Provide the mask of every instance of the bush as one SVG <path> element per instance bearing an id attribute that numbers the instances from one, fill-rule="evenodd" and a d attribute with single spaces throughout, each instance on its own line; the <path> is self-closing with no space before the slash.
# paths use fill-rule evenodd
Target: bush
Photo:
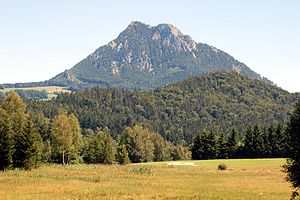
<path id="1" fill-rule="evenodd" d="M 227 170 L 227 166 L 224 164 L 219 164 L 218 166 L 218 170 Z"/>

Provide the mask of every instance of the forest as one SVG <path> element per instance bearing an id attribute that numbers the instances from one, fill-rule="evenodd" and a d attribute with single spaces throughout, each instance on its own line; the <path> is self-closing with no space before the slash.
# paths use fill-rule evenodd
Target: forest
<path id="1" fill-rule="evenodd" d="M 0 117 L 1 137 L 1 169 L 23 168 L 28 169 L 34 168 L 43 163 L 99 163 L 110 164 L 117 163 L 122 164 L 157 161 L 195 159 L 260 158 L 272 158 L 285 157 L 289 150 L 287 143 L 288 139 L 285 133 L 285 122 L 291 103 L 297 99 L 297 94 L 291 94 L 261 82 L 231 73 L 216 73 L 211 76 L 196 77 L 168 87 L 147 92 L 112 88 L 94 88 L 79 92 L 64 93 L 49 101 L 24 100 L 15 92 L 10 92 L 0 101 L 1 113 Z M 225 76 L 229 76 L 230 83 L 222 82 Z M 258 89 L 265 87 L 263 91 L 258 94 Z M 238 91 L 233 87 L 245 87 Z"/>

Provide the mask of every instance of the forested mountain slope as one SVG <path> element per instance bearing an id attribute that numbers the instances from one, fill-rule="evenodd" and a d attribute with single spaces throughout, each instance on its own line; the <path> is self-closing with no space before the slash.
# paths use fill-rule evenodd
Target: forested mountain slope
<path id="1" fill-rule="evenodd" d="M 50 101 L 43 102 L 39 101 L 29 101 L 29 108 L 36 113 L 43 113 L 46 117 L 51 118 L 60 107 L 64 107 L 69 110 L 76 113 L 83 129 L 94 129 L 98 128 L 109 129 L 115 138 L 121 132 L 125 126 L 130 126 L 134 124 L 139 124 L 145 126 L 158 132 L 165 138 L 174 142 L 184 140 L 189 143 L 191 143 L 193 136 L 197 133 L 203 130 L 227 133 L 233 126 L 241 134 L 248 126 L 256 124 L 267 125 L 273 122 L 283 122 L 288 118 L 288 114 L 291 110 L 293 105 L 299 97 L 299 94 L 291 94 L 275 86 L 266 83 L 240 74 L 235 72 L 216 72 L 190 78 L 166 87 L 147 92 L 135 91 L 113 88 L 97 88 L 87 89 L 82 92 L 75 92 L 68 94 L 61 94 L 57 98 Z"/>

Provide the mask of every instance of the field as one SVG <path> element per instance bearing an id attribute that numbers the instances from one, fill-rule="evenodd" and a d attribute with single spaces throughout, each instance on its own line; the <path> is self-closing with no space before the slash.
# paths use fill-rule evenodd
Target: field
<path id="1" fill-rule="evenodd" d="M 12 171 L 0 172 L 0 195 L 1 199 L 197 199 L 212 200 L 261 199 L 276 200 L 289 199 L 292 190 L 289 185 L 284 179 L 285 174 L 282 171 L 281 165 L 285 163 L 284 159 L 243 159 L 239 160 L 221 160 L 199 161 L 166 162 L 141 164 L 133 164 L 125 166 L 113 165 L 70 165 L 65 167 L 60 165 L 45 165 L 35 170 L 29 171 L 16 170 Z M 217 166 L 224 162 L 229 168 L 223 171 L 217 170 Z"/>
<path id="2" fill-rule="evenodd" d="M 71 92 L 65 88 L 67 87 L 53 86 L 44 86 L 42 87 L 34 87 L 18 88 L 10 88 L 0 89 L 0 92 L 7 92 L 15 90 L 31 90 L 42 91 L 46 91 L 48 96 L 48 99 L 53 98 L 51 97 L 57 96 L 53 93 L 67 92 Z"/>

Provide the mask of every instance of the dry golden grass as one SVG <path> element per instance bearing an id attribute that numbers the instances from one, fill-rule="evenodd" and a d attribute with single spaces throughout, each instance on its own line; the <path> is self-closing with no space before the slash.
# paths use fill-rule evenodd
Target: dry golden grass
<path id="1" fill-rule="evenodd" d="M 206 199 L 221 199 L 225 200 L 234 199 L 268 199 L 277 200 L 288 199 L 292 190 L 287 182 L 285 182 L 281 166 L 286 161 L 283 159 L 258 159 L 254 160 L 226 160 L 194 161 L 196 166 L 170 166 L 166 162 L 160 163 L 136 164 L 125 166 L 114 165 L 110 166 L 102 165 L 71 165 L 65 167 L 58 165 L 43 166 L 35 170 L 29 172 L 20 170 L 8 171 L 0 173 L 0 199 Z M 218 171 L 217 167 L 219 163 L 224 163 L 230 168 L 225 171 Z"/>

